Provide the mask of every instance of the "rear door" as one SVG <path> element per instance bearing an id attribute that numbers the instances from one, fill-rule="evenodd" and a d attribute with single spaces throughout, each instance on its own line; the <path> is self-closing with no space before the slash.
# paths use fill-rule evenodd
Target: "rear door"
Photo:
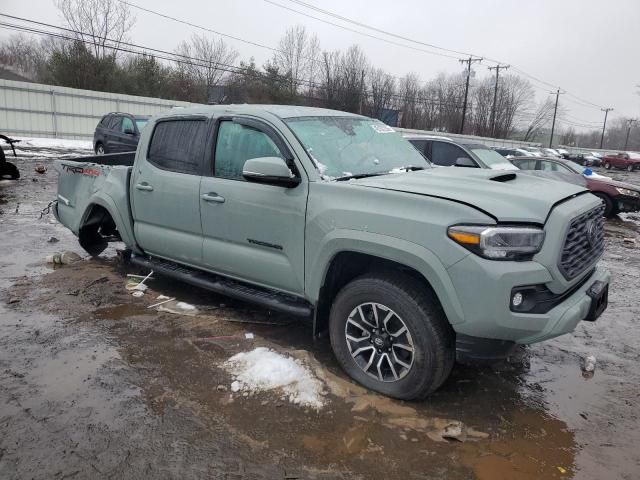
<path id="1" fill-rule="evenodd" d="M 118 133 L 121 128 L 122 122 L 122 115 L 112 115 L 104 132 L 105 144 L 105 149 L 106 153 L 112 153 L 120 151 L 118 148 Z"/>
<path id="2" fill-rule="evenodd" d="M 134 167 L 131 193 L 135 235 L 139 245 L 146 253 L 198 267 L 202 259 L 202 230 L 200 220 L 200 205 L 199 194 L 205 155 L 208 127 L 210 123 L 204 117 L 178 117 L 165 119 L 155 123 L 147 152 L 140 152 L 140 159 Z"/>
<path id="3" fill-rule="evenodd" d="M 245 160 L 253 158 L 278 156 L 287 160 L 294 173 L 299 175 L 302 170 L 295 162 L 285 141 L 274 127 L 257 120 L 238 117 L 220 119 L 217 127 L 213 169 L 203 177 L 200 188 L 200 204 L 203 233 L 203 263 L 207 269 L 232 277 L 295 294 L 302 294 L 304 290 L 304 240 L 305 216 L 308 184 L 304 181 L 294 188 L 248 182 L 241 176 Z"/>

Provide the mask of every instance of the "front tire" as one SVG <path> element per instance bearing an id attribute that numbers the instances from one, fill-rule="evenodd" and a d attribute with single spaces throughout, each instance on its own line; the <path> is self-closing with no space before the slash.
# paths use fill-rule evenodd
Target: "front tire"
<path id="1" fill-rule="evenodd" d="M 604 164 L 604 168 L 608 170 L 612 169 L 611 168 L 611 163 L 609 162 L 605 162 Z"/>
<path id="2" fill-rule="evenodd" d="M 627 170 L 629 172 L 633 172 L 634 170 L 634 166 L 632 165 L 628 165 Z"/>
<path id="3" fill-rule="evenodd" d="M 428 286 L 408 275 L 398 272 L 383 274 L 369 274 L 358 278 L 345 286 L 337 295 L 332 306 L 329 323 L 331 345 L 338 362 L 349 376 L 365 387 L 388 396 L 404 400 L 422 399 L 437 389 L 449 376 L 455 360 L 455 335 L 435 295 Z"/>

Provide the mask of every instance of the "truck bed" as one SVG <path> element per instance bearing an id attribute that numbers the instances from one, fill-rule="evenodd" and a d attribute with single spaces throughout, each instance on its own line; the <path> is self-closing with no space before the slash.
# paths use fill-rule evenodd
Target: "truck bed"
<path id="1" fill-rule="evenodd" d="M 83 163 L 92 163 L 100 165 L 117 166 L 133 166 L 136 152 L 132 151 L 130 152 L 115 153 L 111 154 L 97 155 L 70 158 L 69 160 L 71 161 Z"/>

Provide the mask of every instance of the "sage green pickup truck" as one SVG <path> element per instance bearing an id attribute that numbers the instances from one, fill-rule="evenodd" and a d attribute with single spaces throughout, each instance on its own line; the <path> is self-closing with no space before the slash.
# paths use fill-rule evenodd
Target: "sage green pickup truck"
<path id="1" fill-rule="evenodd" d="M 421 399 L 438 388 L 446 380 L 456 360 L 492 360 L 506 356 L 516 344 L 529 344 L 571 332 L 581 320 L 593 321 L 606 309 L 610 274 L 598 264 L 604 248 L 603 203 L 581 186 L 533 177 L 523 172 L 434 167 L 401 135 L 377 120 L 337 111 L 289 106 L 231 105 L 175 109 L 148 120 L 135 153 L 57 161 L 59 176 L 56 217 L 79 237 L 82 247 L 97 256 L 113 238 L 123 241 L 130 251 L 130 262 L 206 289 L 291 315 L 313 319 L 314 334 L 327 331 L 338 363 L 354 380 L 371 389 L 399 399 Z"/>

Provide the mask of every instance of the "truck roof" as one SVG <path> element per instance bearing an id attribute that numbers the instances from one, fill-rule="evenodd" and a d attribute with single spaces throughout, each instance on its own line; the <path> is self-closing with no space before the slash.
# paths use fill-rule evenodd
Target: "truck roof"
<path id="1" fill-rule="evenodd" d="M 207 105 L 188 107 L 185 108 L 179 107 L 174 108 L 160 115 L 160 117 L 176 115 L 176 113 L 183 114 L 197 114 L 209 116 L 223 114 L 260 114 L 269 113 L 282 119 L 300 117 L 325 116 L 332 116 L 368 118 L 363 116 L 347 112 L 322 108 L 286 105 L 250 104 L 232 104 L 228 105 Z"/>

